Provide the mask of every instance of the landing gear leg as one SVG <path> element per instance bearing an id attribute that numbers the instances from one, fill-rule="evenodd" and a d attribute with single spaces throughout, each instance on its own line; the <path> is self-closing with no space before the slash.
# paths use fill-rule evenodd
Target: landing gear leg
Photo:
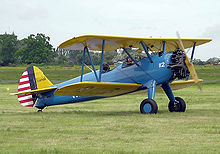
<path id="1" fill-rule="evenodd" d="M 170 101 L 168 107 L 169 111 L 172 112 L 185 112 L 186 106 L 185 102 L 182 98 L 178 97 L 174 97 L 172 90 L 169 84 L 170 83 L 164 83 L 163 82 L 162 87 Z"/>
<path id="2" fill-rule="evenodd" d="M 150 84 L 147 85 L 148 89 L 148 99 L 143 100 L 140 105 L 140 112 L 143 114 L 156 114 L 158 110 L 158 108 L 157 104 L 154 100 L 155 94 L 156 85 L 156 81 L 154 80 L 148 83 Z"/>

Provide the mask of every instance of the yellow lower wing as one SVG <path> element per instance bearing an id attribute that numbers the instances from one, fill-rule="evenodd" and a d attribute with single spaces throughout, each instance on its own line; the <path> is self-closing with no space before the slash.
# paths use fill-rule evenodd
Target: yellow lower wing
<path id="1" fill-rule="evenodd" d="M 123 94 L 137 90 L 138 88 L 142 86 L 141 84 L 123 83 L 114 83 L 96 82 L 81 82 L 77 83 L 65 86 L 55 91 L 54 94 L 58 96 L 107 96 L 115 96 Z"/>
<path id="2" fill-rule="evenodd" d="M 197 83 L 193 80 L 179 81 L 174 81 L 170 83 L 171 88 L 173 89 L 171 90 L 176 90 L 188 87 L 198 83 L 203 82 L 203 80 L 199 79 L 198 79 Z"/>

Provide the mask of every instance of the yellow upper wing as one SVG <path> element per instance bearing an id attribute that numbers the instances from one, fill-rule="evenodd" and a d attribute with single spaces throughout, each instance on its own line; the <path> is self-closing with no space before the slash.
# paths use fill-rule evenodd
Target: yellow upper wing
<path id="1" fill-rule="evenodd" d="M 77 83 L 65 86 L 55 91 L 54 94 L 60 96 L 116 96 L 122 94 L 123 94 L 137 90 L 138 88 L 142 86 L 141 84 L 123 83 L 115 83 L 97 82 L 81 82 Z"/>
<path id="2" fill-rule="evenodd" d="M 155 51 L 162 50 L 162 45 L 165 40 L 166 42 L 166 51 L 172 51 L 176 49 L 181 47 L 178 38 L 151 38 L 131 37 L 114 36 L 96 35 L 82 35 L 84 36 L 75 37 L 62 43 L 59 47 L 60 49 L 73 50 L 82 50 L 87 45 L 90 50 L 94 50 L 101 51 L 102 49 L 102 43 L 104 39 L 105 41 L 105 51 L 110 51 L 115 50 L 121 48 L 130 48 L 128 47 L 138 48 L 143 51 L 142 45 L 141 47 L 140 41 L 146 42 L 144 43 L 153 50 Z M 192 39 L 184 38 L 182 39 L 181 39 L 185 48 L 188 48 L 193 47 L 195 41 L 197 46 L 211 41 L 211 39 Z"/>

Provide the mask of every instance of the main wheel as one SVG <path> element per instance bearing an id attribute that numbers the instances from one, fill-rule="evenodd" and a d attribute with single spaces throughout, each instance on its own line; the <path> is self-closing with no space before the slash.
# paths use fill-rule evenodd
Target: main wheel
<path id="1" fill-rule="evenodd" d="M 170 112 L 185 112 L 186 107 L 186 103 L 185 102 L 182 98 L 178 97 L 175 97 L 175 102 L 171 102 L 170 100 L 168 107 L 168 108 Z"/>
<path id="2" fill-rule="evenodd" d="M 156 114 L 158 109 L 158 107 L 156 103 L 153 99 L 146 99 L 142 101 L 140 105 L 140 112 L 143 114 Z"/>

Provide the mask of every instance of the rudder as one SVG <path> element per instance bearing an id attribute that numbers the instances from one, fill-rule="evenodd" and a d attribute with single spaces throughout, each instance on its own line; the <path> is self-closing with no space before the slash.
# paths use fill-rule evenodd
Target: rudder
<path id="1" fill-rule="evenodd" d="M 30 66 L 24 71 L 20 79 L 19 85 L 18 88 L 18 92 L 22 92 L 27 91 L 39 89 L 46 88 L 53 85 L 47 78 L 39 68 L 35 66 Z M 18 95 L 18 100 L 22 106 L 29 107 L 33 107 L 35 102 L 36 102 L 37 98 L 38 97 L 34 94 L 21 94 L 23 95 Z"/>

